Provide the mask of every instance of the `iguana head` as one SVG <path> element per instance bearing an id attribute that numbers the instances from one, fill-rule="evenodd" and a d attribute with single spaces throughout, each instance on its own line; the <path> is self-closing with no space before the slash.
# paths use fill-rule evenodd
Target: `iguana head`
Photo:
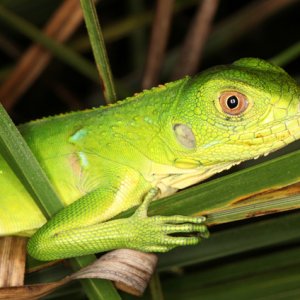
<path id="1" fill-rule="evenodd" d="M 300 90 L 295 81 L 282 69 L 263 60 L 251 58 L 247 58 L 236 61 L 231 65 L 212 68 L 192 79 L 187 81 L 179 96 L 178 102 L 172 113 L 172 123 L 174 135 L 174 149 L 178 158 L 173 163 L 180 168 L 194 168 L 197 164 L 205 166 L 227 163 L 233 164 L 245 160 L 268 154 L 300 138 Z"/>

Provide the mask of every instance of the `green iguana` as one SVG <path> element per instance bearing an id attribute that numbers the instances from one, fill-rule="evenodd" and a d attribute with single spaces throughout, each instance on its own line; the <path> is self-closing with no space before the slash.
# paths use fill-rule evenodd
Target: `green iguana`
<path id="1" fill-rule="evenodd" d="M 263 155 L 278 149 L 300 138 L 300 90 L 294 80 L 282 69 L 263 60 L 247 58 L 236 61 L 231 65 L 214 67 L 193 78 L 187 77 L 141 93 L 111 106 L 70 113 L 30 122 L 19 127 L 22 134 L 43 168 L 66 207 L 47 222 L 35 203 L 4 159 L 0 156 L 0 187 L 1 191 L 0 214 L 0 235 L 16 235 L 31 236 L 28 245 L 29 254 L 40 260 L 49 260 L 77 256 L 119 248 L 131 248 L 147 252 L 154 251 L 167 251 L 179 245 L 194 245 L 209 234 L 202 217 L 178 216 L 161 216 L 147 217 L 147 208 L 150 201 L 173 193 L 243 161 Z M 135 214 L 128 218 L 109 220 L 123 211 L 141 203 Z M 199 233 L 190 237 L 184 233 Z"/>

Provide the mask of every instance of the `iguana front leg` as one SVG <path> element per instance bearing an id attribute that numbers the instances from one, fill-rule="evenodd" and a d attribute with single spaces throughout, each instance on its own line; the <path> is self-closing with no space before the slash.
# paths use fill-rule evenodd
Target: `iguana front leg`
<path id="1" fill-rule="evenodd" d="M 110 189 L 101 188 L 89 193 L 61 211 L 33 235 L 28 244 L 28 251 L 30 255 L 39 260 L 50 260 L 77 256 L 100 252 L 120 248 L 129 248 L 147 252 L 153 251 L 158 252 L 162 252 L 167 251 L 179 245 L 193 245 L 198 243 L 202 237 L 208 236 L 207 227 L 203 225 L 204 217 L 199 217 L 172 216 L 168 217 L 162 216 L 147 217 L 148 204 L 154 199 L 158 189 L 150 189 L 144 199 L 144 201 L 132 216 L 127 218 L 101 222 L 97 222 L 97 215 L 103 214 L 103 207 L 107 206 L 107 203 L 112 203 L 115 196 L 115 191 Z M 169 234 L 188 233 L 200 233 L 192 237 L 178 236 L 172 236 Z"/>

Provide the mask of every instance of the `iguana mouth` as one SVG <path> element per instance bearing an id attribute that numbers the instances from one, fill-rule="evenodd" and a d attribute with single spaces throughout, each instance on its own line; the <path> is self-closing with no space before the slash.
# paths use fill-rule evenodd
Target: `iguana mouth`
<path id="1" fill-rule="evenodd" d="M 257 145 L 264 144 L 272 144 L 274 148 L 281 147 L 286 145 L 300 138 L 300 113 L 284 121 L 275 121 L 268 124 L 264 124 L 264 128 L 260 127 L 260 129 L 247 132 L 238 136 L 236 141 L 233 141 L 237 144 Z"/>

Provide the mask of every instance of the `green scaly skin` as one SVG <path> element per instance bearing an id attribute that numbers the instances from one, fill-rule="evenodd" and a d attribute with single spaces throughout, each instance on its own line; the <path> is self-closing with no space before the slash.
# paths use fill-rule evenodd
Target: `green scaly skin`
<path id="1" fill-rule="evenodd" d="M 0 207 L 0 235 L 17 235 L 32 236 L 28 244 L 29 254 L 40 260 L 49 260 L 77 256 L 119 248 L 130 248 L 145 251 L 167 251 L 179 245 L 193 245 L 208 235 L 203 217 L 170 216 L 147 217 L 147 208 L 150 201 L 173 193 L 243 161 L 272 152 L 300 138 L 299 88 L 291 77 L 281 69 L 262 60 L 249 58 L 236 61 L 231 65 L 212 68 L 193 78 L 188 77 L 142 93 L 111 106 L 47 118 L 22 125 L 19 129 L 59 194 L 66 207 L 47 222 L 29 195 L 1 156 L 0 159 L 0 188 L 2 192 Z M 244 111 L 234 115 L 225 111 L 220 100 L 225 93 L 238 93 L 244 95 L 246 105 Z M 134 215 L 126 219 L 109 220 L 123 211 L 141 203 Z M 197 236 L 186 236 L 191 232 L 199 232 Z"/>

